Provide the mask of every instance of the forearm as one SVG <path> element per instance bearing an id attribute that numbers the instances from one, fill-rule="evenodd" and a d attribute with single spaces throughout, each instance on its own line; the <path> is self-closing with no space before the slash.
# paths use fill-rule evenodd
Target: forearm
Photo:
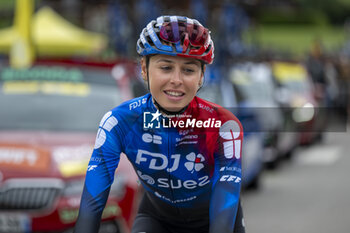
<path id="1" fill-rule="evenodd" d="M 97 233 L 99 229 L 102 213 L 108 198 L 110 188 L 106 190 L 99 195 L 95 197 L 91 196 L 91 194 L 87 190 L 85 186 L 83 191 L 81 203 L 79 211 L 79 215 L 75 226 L 74 233 Z"/>

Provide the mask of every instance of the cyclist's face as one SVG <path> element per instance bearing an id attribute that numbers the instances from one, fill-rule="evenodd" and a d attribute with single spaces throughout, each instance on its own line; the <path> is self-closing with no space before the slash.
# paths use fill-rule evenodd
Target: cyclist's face
<path id="1" fill-rule="evenodd" d="M 204 70 L 202 70 L 200 61 L 192 58 L 185 58 L 166 55 L 155 55 L 150 58 L 148 70 L 149 78 L 150 91 L 153 97 L 162 107 L 169 111 L 179 111 L 192 101 L 202 83 Z M 142 76 L 147 79 L 147 69 L 145 59 L 142 60 Z"/>

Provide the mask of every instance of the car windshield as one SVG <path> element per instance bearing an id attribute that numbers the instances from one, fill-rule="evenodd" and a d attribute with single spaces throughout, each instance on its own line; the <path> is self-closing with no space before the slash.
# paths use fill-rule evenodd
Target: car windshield
<path id="1" fill-rule="evenodd" d="M 250 72 L 244 70 L 233 68 L 230 73 L 230 79 L 236 91 L 240 93 L 241 98 L 255 102 L 273 101 L 273 97 L 274 89 L 271 74 L 258 66 L 256 71 L 251 69 Z"/>
<path id="2" fill-rule="evenodd" d="M 7 69 L 1 72 L 0 87 L 0 130 L 43 130 L 66 131 L 96 131 L 97 126 L 104 113 L 121 103 L 121 96 L 115 81 L 111 76 L 107 70 L 97 72 L 91 69 L 84 70 L 80 69 L 65 69 L 61 68 L 61 73 L 52 74 L 52 68 L 47 68 L 40 70 L 47 73 L 43 76 L 39 71 L 26 74 Z"/>
<path id="3" fill-rule="evenodd" d="M 307 93 L 310 89 L 311 88 L 307 82 L 306 80 L 302 81 L 293 81 L 285 82 L 281 85 L 283 85 L 291 91 L 295 93 Z"/>
<path id="4" fill-rule="evenodd" d="M 272 93 L 273 95 L 273 89 L 272 87 L 263 83 L 256 82 L 252 82 L 246 85 L 245 84 L 241 85 L 236 85 L 236 86 L 246 98 L 252 101 L 256 102 L 271 101 L 273 98 Z"/>

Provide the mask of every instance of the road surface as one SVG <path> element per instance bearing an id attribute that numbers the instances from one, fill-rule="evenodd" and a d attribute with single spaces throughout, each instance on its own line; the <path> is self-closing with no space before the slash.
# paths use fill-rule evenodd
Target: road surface
<path id="1" fill-rule="evenodd" d="M 242 194 L 242 200 L 245 217 L 246 229 L 246 233 L 345 233 L 350 232 L 350 133 L 349 129 L 344 133 L 329 133 L 325 134 L 323 142 L 307 147 L 298 148 L 291 161 L 285 161 L 276 170 L 264 172 L 262 179 L 262 185 L 260 190 L 256 191 L 244 191 Z"/>

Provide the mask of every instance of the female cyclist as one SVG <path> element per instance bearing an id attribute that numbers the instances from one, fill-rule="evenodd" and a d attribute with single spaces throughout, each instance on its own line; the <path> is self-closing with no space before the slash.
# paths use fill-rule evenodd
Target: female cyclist
<path id="1" fill-rule="evenodd" d="M 133 224 L 132 233 L 209 233 L 221 233 L 244 232 L 242 211 L 239 203 L 241 180 L 241 152 L 243 136 L 242 126 L 233 114 L 217 105 L 194 96 L 202 85 L 206 65 L 212 63 L 214 56 L 214 47 L 209 31 L 196 20 L 180 16 L 161 16 L 149 23 L 143 30 L 137 43 L 137 51 L 141 56 L 141 69 L 142 75 L 151 93 L 124 103 L 105 114 L 101 121 L 85 182 L 78 219 L 75 228 L 76 233 L 97 232 L 102 212 L 105 206 L 119 160 L 120 153 L 125 153 L 134 168 L 145 191 L 138 213 Z"/>

